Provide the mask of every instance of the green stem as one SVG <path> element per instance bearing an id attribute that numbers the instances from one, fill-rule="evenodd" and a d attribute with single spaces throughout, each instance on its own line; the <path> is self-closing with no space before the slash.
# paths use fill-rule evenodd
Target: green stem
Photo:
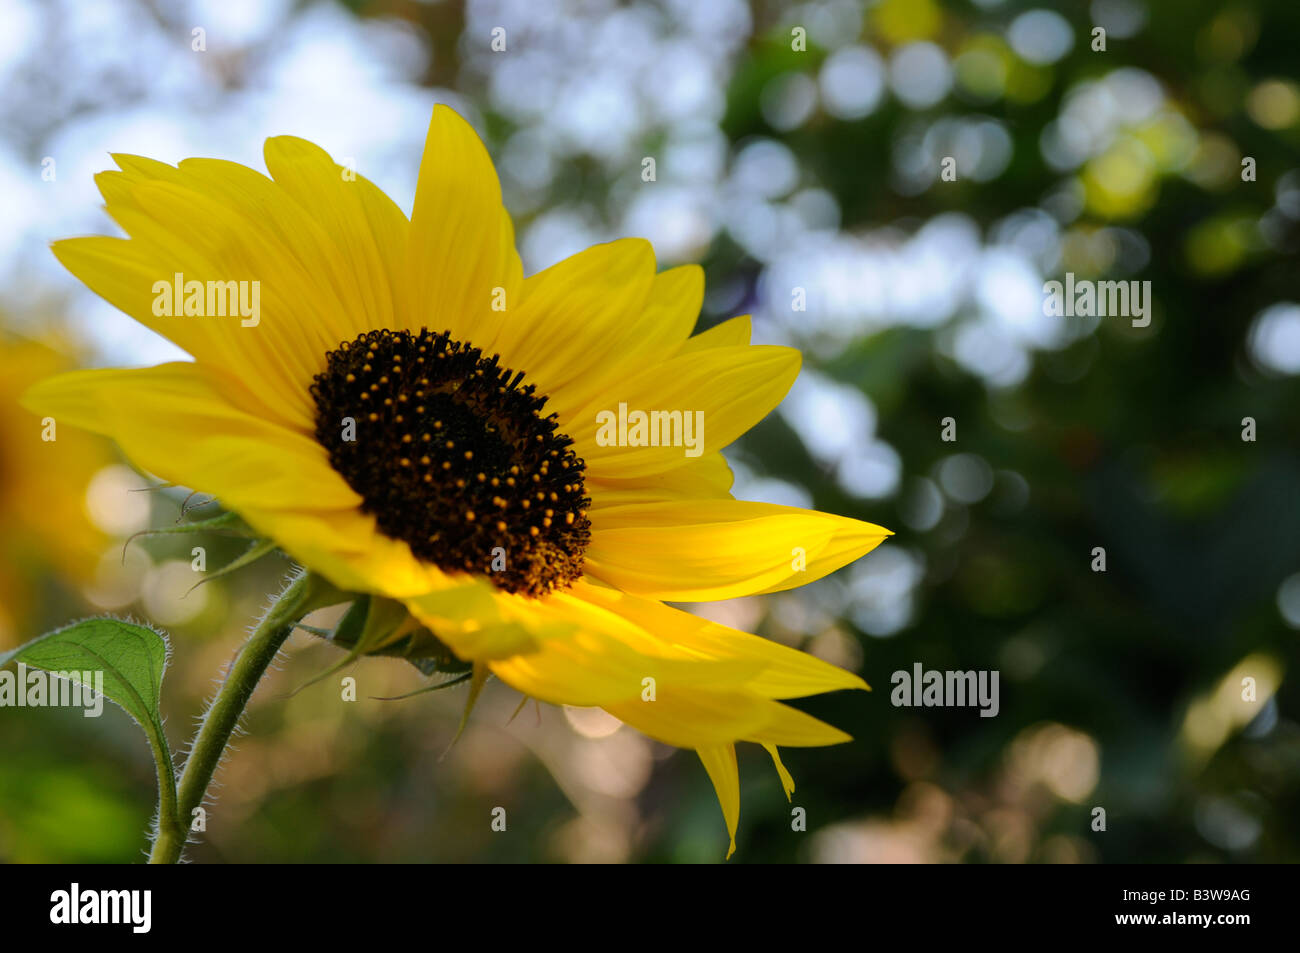
<path id="1" fill-rule="evenodd" d="M 156 717 L 152 726 L 144 730 L 152 749 L 157 770 L 159 793 L 156 840 L 161 840 L 165 837 L 183 843 L 185 838 L 184 828 L 178 816 L 178 805 L 177 786 L 172 755 L 160 722 Z"/>
<path id="2" fill-rule="evenodd" d="M 236 658 L 196 734 L 180 780 L 178 796 L 171 806 L 176 825 L 161 824 L 149 858 L 149 863 L 176 863 L 181 859 L 193 810 L 201 805 L 213 776 L 242 714 L 257 685 L 297 623 L 308 611 L 330 602 L 328 598 L 322 599 L 322 589 L 330 591 L 328 585 L 305 571 L 293 578 L 258 624 Z"/>

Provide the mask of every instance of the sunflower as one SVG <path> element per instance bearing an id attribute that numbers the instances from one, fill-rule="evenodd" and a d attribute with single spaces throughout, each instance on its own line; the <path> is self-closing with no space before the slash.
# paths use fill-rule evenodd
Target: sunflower
<path id="1" fill-rule="evenodd" d="M 263 152 L 270 177 L 234 163 L 192 158 L 173 166 L 126 154 L 97 178 L 108 212 L 130 238 L 86 237 L 56 242 L 52 251 L 71 272 L 106 300 L 187 351 L 195 359 L 148 368 L 81 371 L 44 381 L 26 396 L 31 409 L 114 438 L 131 461 L 162 478 L 212 495 L 298 562 L 342 590 L 395 600 L 464 662 L 545 703 L 601 708 L 654 739 L 697 752 L 717 792 L 734 851 L 740 798 L 735 743 L 755 742 L 769 751 L 788 797 L 794 786 L 777 747 L 830 745 L 850 737 L 780 700 L 867 685 L 855 675 L 789 648 L 664 604 L 725 599 L 792 588 L 828 574 L 873 549 L 890 533 L 876 525 L 813 511 L 733 499 L 731 473 L 720 451 L 770 412 L 795 381 L 801 358 L 792 348 L 751 345 L 747 315 L 692 335 L 703 297 L 703 270 L 693 265 L 658 272 L 650 244 L 633 238 L 597 245 L 525 279 L 491 158 L 472 128 L 451 109 L 433 110 L 410 219 L 374 185 L 298 137 L 271 137 Z M 663 426 L 647 434 L 647 416 Z"/>

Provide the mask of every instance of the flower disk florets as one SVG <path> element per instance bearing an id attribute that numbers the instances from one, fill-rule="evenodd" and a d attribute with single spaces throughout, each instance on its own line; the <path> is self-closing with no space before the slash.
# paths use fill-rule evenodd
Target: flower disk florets
<path id="1" fill-rule="evenodd" d="M 500 366 L 497 354 L 486 358 L 479 349 L 423 328 L 420 332 L 382 330 L 369 332 L 328 352 L 326 370 L 315 376 L 310 392 L 316 403 L 316 438 L 328 452 L 331 464 L 363 499 L 362 510 L 373 515 L 382 533 L 408 543 L 414 556 L 446 570 L 485 574 L 502 590 L 536 597 L 567 586 L 580 577 L 590 530 L 583 461 L 572 450 L 572 439 L 557 430 L 555 415 L 542 416 L 545 400 L 521 373 Z"/>

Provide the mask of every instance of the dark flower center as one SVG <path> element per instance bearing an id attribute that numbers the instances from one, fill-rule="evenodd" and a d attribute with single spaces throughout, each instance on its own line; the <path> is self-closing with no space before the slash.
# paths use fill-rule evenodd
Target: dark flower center
<path id="1" fill-rule="evenodd" d="M 557 431 L 555 415 L 542 416 L 545 400 L 521 373 L 499 366 L 497 354 L 486 358 L 479 349 L 426 329 L 419 332 L 381 330 L 369 332 L 328 352 L 326 369 L 315 377 L 310 392 L 316 403 L 316 439 L 327 449 L 331 464 L 363 499 L 362 510 L 374 516 L 381 532 L 408 543 L 414 556 L 447 570 L 485 574 L 502 590 L 536 597 L 571 584 L 581 576 L 584 552 L 591 536 L 582 460 L 574 454 L 570 437 Z"/>

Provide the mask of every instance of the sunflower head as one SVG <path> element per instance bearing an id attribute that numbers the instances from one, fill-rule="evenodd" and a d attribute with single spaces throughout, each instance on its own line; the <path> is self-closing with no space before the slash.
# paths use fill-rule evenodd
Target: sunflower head
<path id="1" fill-rule="evenodd" d="M 462 118 L 441 105 L 434 110 L 410 218 L 376 188 L 304 140 L 278 136 L 265 145 L 269 177 L 233 163 L 191 158 L 175 167 L 129 155 L 97 179 L 111 214 L 129 238 L 88 237 L 55 243 L 54 252 L 73 273 L 113 304 L 189 352 L 194 360 L 145 369 L 84 371 L 47 380 L 28 393 L 28 407 L 114 438 L 137 465 L 167 480 L 214 495 L 293 558 L 340 589 L 399 604 L 479 679 L 489 672 L 526 695 L 555 704 L 598 706 L 661 742 L 696 749 L 717 790 L 733 845 L 740 803 L 735 742 L 761 743 L 772 756 L 787 794 L 794 788 L 776 747 L 835 744 L 849 737 L 781 701 L 865 684 L 858 676 L 781 645 L 708 621 L 664 604 L 724 599 L 797 587 L 861 557 L 889 534 L 876 525 L 814 511 L 733 499 L 731 472 L 720 451 L 774 409 L 798 374 L 799 354 L 790 348 L 751 345 L 748 316 L 692 335 L 703 297 L 703 272 L 695 265 L 658 272 L 649 243 L 631 239 L 597 245 L 525 279 L 494 169 L 482 142 Z"/>

